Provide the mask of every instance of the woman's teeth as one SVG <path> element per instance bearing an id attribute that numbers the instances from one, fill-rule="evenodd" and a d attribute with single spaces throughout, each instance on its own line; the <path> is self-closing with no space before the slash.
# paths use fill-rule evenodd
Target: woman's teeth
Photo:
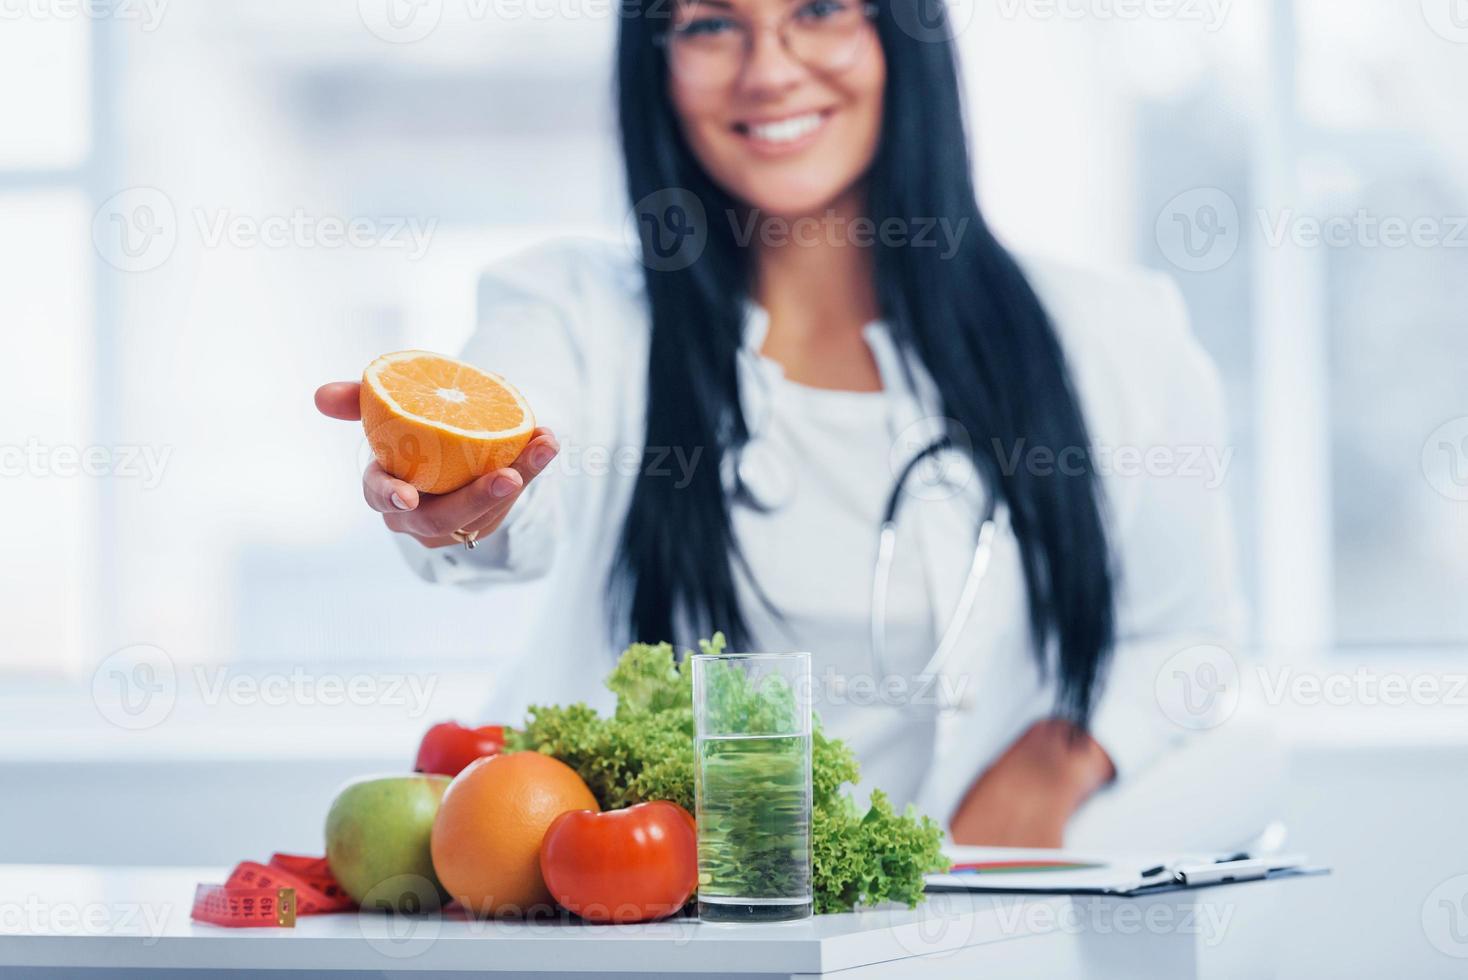
<path id="1" fill-rule="evenodd" d="M 790 118 L 767 124 L 749 124 L 748 131 L 751 137 L 764 142 L 777 143 L 788 143 L 799 139 L 819 128 L 822 122 L 822 117 L 820 113 L 809 114 Z"/>

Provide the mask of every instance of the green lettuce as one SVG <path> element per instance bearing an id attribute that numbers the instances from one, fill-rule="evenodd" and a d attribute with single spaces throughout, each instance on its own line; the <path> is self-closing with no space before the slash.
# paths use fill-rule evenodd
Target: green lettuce
<path id="1" fill-rule="evenodd" d="M 694 810 L 694 733 L 690 656 L 678 661 L 671 644 L 633 644 L 622 655 L 605 684 L 618 697 L 615 711 L 609 718 L 582 704 L 532 707 L 524 726 L 507 734 L 511 750 L 538 750 L 566 762 L 584 779 L 605 810 L 652 800 L 669 800 Z M 817 721 L 812 737 L 812 853 L 815 906 L 818 913 L 846 911 L 860 905 L 900 902 L 912 907 L 922 899 L 924 873 L 946 870 L 940 826 L 911 808 L 899 815 L 880 789 L 872 792 L 870 805 L 863 813 L 843 787 L 859 779 L 859 766 L 846 744 L 823 734 Z M 720 652 L 725 639 L 720 634 L 700 644 L 704 654 Z M 764 710 L 757 700 L 746 705 L 725 706 L 724 710 Z"/>

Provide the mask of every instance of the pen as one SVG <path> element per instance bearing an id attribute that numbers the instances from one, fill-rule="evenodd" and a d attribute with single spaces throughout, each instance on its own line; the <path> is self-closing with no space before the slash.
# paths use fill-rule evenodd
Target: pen
<path id="1" fill-rule="evenodd" d="M 1244 859 L 1217 862 L 1213 864 L 1182 866 L 1175 870 L 1176 881 L 1186 886 L 1193 886 L 1260 879 L 1266 878 L 1270 868 L 1270 861 L 1255 859 Z"/>

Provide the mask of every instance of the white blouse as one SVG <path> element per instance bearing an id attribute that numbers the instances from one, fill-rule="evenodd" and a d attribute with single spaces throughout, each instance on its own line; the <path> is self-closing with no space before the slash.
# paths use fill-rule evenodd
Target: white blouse
<path id="1" fill-rule="evenodd" d="M 942 430 L 936 396 L 920 365 L 906 364 L 880 324 L 864 332 L 882 374 L 883 392 L 820 391 L 786 381 L 777 364 L 759 355 L 766 323 L 757 309 L 749 317 L 739 370 L 742 405 L 758 447 L 736 469 L 771 508 L 736 502 L 733 529 L 754 581 L 740 577 L 741 605 L 761 648 L 812 652 L 817 710 L 828 732 L 849 740 L 863 766 L 863 785 L 883 787 L 899 806 L 911 801 L 946 823 L 970 783 L 1022 732 L 1054 709 L 1054 681 L 1035 666 L 1019 552 L 1011 534 L 998 535 L 991 565 L 954 655 L 932 685 L 914 681 L 949 622 L 972 556 L 983 487 L 960 477 L 953 492 L 904 495 L 889 602 L 886 675 L 879 675 L 870 650 L 871 591 L 879 522 L 904 461 Z M 479 325 L 462 357 L 513 379 L 563 447 L 557 462 L 530 486 L 500 529 L 474 549 L 429 549 L 398 535 L 409 562 L 428 580 L 475 586 L 547 576 L 550 599 L 526 649 L 485 651 L 512 664 L 496 691 L 492 717 L 519 717 L 527 704 L 581 700 L 606 707 L 601 681 L 616 653 L 605 602 L 606 586 L 642 456 L 649 324 L 637 261 L 619 244 L 578 241 L 544 245 L 484 274 L 479 290 Z M 1093 440 L 1119 583 L 1117 645 L 1091 730 L 1125 781 L 1189 735 L 1170 719 L 1154 693 L 1167 658 L 1196 644 L 1233 642 L 1238 620 L 1222 462 L 1228 458 L 1220 388 L 1213 368 L 1188 331 L 1180 297 L 1165 278 L 1136 272 L 1106 275 L 1026 261 L 1025 269 L 1061 336 Z M 700 461 L 670 455 L 659 461 L 673 480 Z M 1019 465 L 1056 465 L 1020 446 Z"/>
<path id="2" fill-rule="evenodd" d="M 788 381 L 777 362 L 757 357 L 748 375 L 758 377 L 765 411 L 749 421 L 752 447 L 739 472 L 752 485 L 751 501 L 736 493 L 732 525 L 754 582 L 740 576 L 741 600 L 752 633 L 766 650 L 812 652 L 813 706 L 827 733 L 847 740 L 863 764 L 863 787 L 881 786 L 900 808 L 915 798 L 931 759 L 937 712 L 924 707 L 917 679 L 936 644 L 934 609 L 920 542 L 909 533 L 895 550 L 886 610 L 886 672 L 874 662 L 870 632 L 872 575 L 877 558 L 878 530 L 894 487 L 893 450 L 900 433 L 898 380 L 883 376 L 884 390 L 872 393 L 820 390 Z M 766 315 L 752 309 L 747 349 L 761 348 Z M 868 338 L 884 336 L 884 327 L 867 327 Z M 898 518 L 910 517 L 914 505 L 907 501 Z"/>

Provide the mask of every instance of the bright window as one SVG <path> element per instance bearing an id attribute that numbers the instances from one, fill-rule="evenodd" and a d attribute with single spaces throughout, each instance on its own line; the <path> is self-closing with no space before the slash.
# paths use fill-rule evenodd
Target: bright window
<path id="1" fill-rule="evenodd" d="M 97 528 L 99 478 L 108 467 L 107 450 L 92 441 L 94 370 L 92 213 L 83 175 L 90 149 L 90 25 L 82 18 L 6 17 L 0 32 L 0 152 L 0 324 L 4 324 L 5 354 L 0 359 L 0 508 L 9 515 L 0 574 L 0 621 L 5 622 L 5 642 L 0 645 L 0 669 L 28 675 L 75 671 L 86 664 L 95 618 L 99 562 Z"/>
<path id="2" fill-rule="evenodd" d="M 80 168 L 90 148 L 90 25 L 84 18 L 15 16 L 14 12 L 0 13 L 0 91 L 6 93 L 0 104 L 0 171 L 52 171 Z"/>

